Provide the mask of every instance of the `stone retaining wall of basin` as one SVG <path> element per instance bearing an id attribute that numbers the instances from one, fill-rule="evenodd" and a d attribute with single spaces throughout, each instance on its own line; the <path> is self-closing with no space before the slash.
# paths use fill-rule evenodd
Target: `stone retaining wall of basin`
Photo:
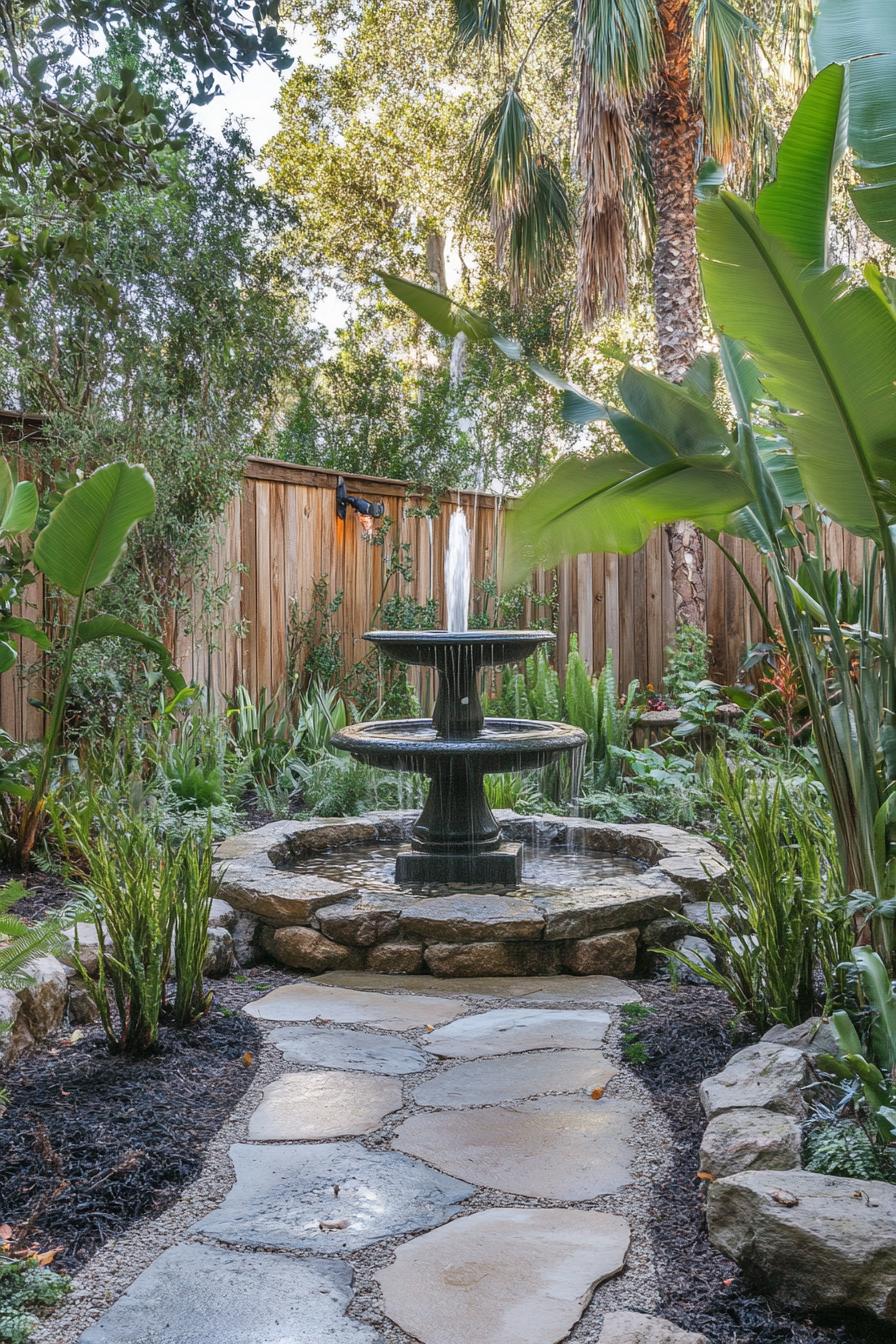
<path id="1" fill-rule="evenodd" d="M 418 893 L 374 883 L 369 890 L 355 880 L 344 883 L 302 869 L 303 857 L 351 844 L 393 843 L 408 839 L 415 813 L 387 812 L 346 819 L 276 822 L 225 841 L 218 848 L 219 895 L 256 927 L 242 930 L 258 951 L 291 968 L 317 972 L 338 969 L 459 976 L 573 973 L 631 975 L 641 952 L 654 941 L 658 925 L 694 897 L 706 898 L 713 881 L 724 875 L 725 863 L 706 840 L 672 827 L 646 824 L 615 825 L 586 820 L 498 813 L 506 837 L 615 853 L 643 862 L 644 872 L 599 880 L 581 887 L 521 888 L 511 893 L 492 889 L 427 887 Z"/>

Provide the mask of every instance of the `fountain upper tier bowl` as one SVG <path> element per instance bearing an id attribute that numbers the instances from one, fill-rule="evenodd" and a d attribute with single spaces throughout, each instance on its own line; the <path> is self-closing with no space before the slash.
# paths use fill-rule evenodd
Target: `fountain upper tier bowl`
<path id="1" fill-rule="evenodd" d="M 542 644 L 555 641 L 550 631 L 479 630 L 458 632 L 450 631 L 412 631 L 371 631 L 363 637 L 378 646 L 388 657 L 405 664 L 435 668 L 439 675 L 439 690 L 432 721 L 438 733 L 445 738 L 475 737 L 483 727 L 483 715 L 478 692 L 478 674 L 483 668 L 501 666 L 528 658 Z"/>
<path id="2" fill-rule="evenodd" d="M 375 631 L 364 636 L 397 662 L 432 667 L 439 673 L 439 687 L 432 721 L 418 719 L 357 724 L 334 735 L 332 744 L 375 766 L 427 774 L 431 782 L 426 804 L 413 829 L 411 849 L 397 856 L 396 881 L 412 883 L 450 882 L 518 884 L 522 874 L 521 846 L 505 844 L 484 793 L 483 778 L 486 774 L 537 768 L 557 755 L 583 749 L 587 737 L 581 730 L 563 724 L 499 718 L 484 719 L 477 684 L 481 669 L 523 659 L 555 637 L 548 631 Z"/>

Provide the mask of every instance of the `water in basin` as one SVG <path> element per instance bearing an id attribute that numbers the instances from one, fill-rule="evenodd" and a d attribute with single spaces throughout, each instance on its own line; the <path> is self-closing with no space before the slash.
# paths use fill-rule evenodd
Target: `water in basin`
<path id="1" fill-rule="evenodd" d="M 549 846 L 526 843 L 524 847 L 522 885 L 512 891 L 523 894 L 538 890 L 559 890 L 589 886 L 606 879 L 630 876 L 643 872 L 646 866 L 624 855 L 562 846 Z M 385 887 L 393 892 L 396 856 L 407 846 L 398 844 L 344 845 L 302 857 L 299 865 L 302 871 L 369 888 Z M 461 885 L 451 884 L 454 889 L 465 890 Z"/>

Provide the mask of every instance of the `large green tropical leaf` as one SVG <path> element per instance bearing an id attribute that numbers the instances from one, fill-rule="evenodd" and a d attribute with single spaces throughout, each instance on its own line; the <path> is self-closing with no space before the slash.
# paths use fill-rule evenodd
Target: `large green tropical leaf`
<path id="1" fill-rule="evenodd" d="M 891 0 L 820 0 L 812 35 L 812 52 L 816 67 L 821 68 L 832 62 L 849 63 L 849 106 L 848 139 L 862 184 L 850 192 L 858 212 L 870 229 L 891 245 L 896 245 L 896 99 L 892 96 L 896 80 L 896 7 Z"/>
<path id="2" fill-rule="evenodd" d="M 648 371 L 627 364 L 618 384 L 619 394 L 630 417 L 634 417 L 641 429 L 647 428 L 668 445 L 668 457 L 712 454 L 730 449 L 732 445 L 729 433 L 713 406 L 713 374 L 709 373 L 709 382 L 700 382 L 706 373 L 706 364 L 703 360 L 698 367 L 692 368 L 682 384 L 671 383 Z M 628 439 L 625 430 L 618 424 L 619 414 L 608 409 L 608 416 L 634 455 L 646 461 Z"/>
<path id="3" fill-rule="evenodd" d="M 144 467 L 120 461 L 101 467 L 67 491 L 38 537 L 34 551 L 34 562 L 50 581 L 71 595 L 78 597 L 104 583 L 110 576 L 122 552 L 129 533 L 139 520 L 153 513 L 155 506 L 155 491 L 152 479 Z"/>
<path id="4" fill-rule="evenodd" d="M 504 557 L 506 582 L 513 583 L 524 579 L 536 565 L 551 566 L 566 556 L 591 551 L 630 553 L 639 549 L 657 525 L 687 517 L 712 530 L 721 530 L 728 516 L 749 501 L 749 492 L 742 478 L 716 464 L 716 459 L 678 458 L 646 469 L 628 453 L 614 453 L 591 459 L 568 457 L 508 511 Z"/>
<path id="5" fill-rule="evenodd" d="M 834 64 L 822 71 L 813 81 L 802 98 L 779 148 L 775 180 L 764 188 L 756 201 L 756 213 L 763 228 L 783 241 L 806 267 L 817 271 L 826 266 L 832 175 L 846 148 L 846 73 L 843 66 Z"/>
<path id="6" fill-rule="evenodd" d="M 376 272 L 391 293 L 443 336 L 450 339 L 460 334 L 475 342 L 490 341 L 507 358 L 528 368 L 539 378 L 562 393 L 564 417 L 572 423 L 583 425 L 595 420 L 608 418 L 608 408 L 589 398 L 571 383 L 533 358 L 526 355 L 517 341 L 502 335 L 489 319 L 436 291 L 385 272 Z"/>
<path id="7" fill-rule="evenodd" d="M 82 622 L 78 630 L 77 644 L 79 647 L 85 644 L 108 638 L 122 638 L 139 645 L 154 653 L 159 660 L 164 677 L 173 690 L 179 693 L 188 689 L 186 680 L 174 663 L 168 650 L 162 642 L 148 635 L 129 623 L 110 615 L 100 615 Z"/>
<path id="8" fill-rule="evenodd" d="M 810 276 L 786 245 L 763 229 L 754 211 L 738 198 L 722 192 L 717 200 L 699 205 L 698 229 L 704 290 L 714 323 L 720 332 L 741 341 L 751 354 L 769 399 L 783 408 L 773 412 L 787 441 L 791 444 L 808 496 L 851 531 L 874 532 L 879 525 L 878 508 L 892 509 L 884 483 L 896 479 L 896 445 L 893 432 L 896 409 L 896 324 L 880 298 L 869 289 L 850 289 L 842 267 Z"/>
<path id="9" fill-rule="evenodd" d="M 35 522 L 38 509 L 38 493 L 32 481 L 15 481 L 7 461 L 0 457 L 0 536 L 11 538 L 31 530 Z"/>

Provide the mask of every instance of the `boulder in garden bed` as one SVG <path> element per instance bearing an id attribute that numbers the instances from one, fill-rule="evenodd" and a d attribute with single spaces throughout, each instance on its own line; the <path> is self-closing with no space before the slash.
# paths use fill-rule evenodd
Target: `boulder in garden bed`
<path id="1" fill-rule="evenodd" d="M 709 1187 L 707 1206 L 708 1237 L 715 1248 L 737 1262 L 744 1271 L 787 1309 L 801 1314 L 822 1311 L 863 1312 L 896 1326 L 896 1186 L 885 1182 L 856 1180 L 801 1171 L 750 1171 L 715 1181 Z"/>
<path id="2" fill-rule="evenodd" d="M 703 1136 L 700 1153 L 700 1169 L 716 1178 L 731 1175 L 750 1169 L 790 1170 L 801 1166 L 802 1130 L 792 1116 L 760 1108 L 744 1107 L 720 1113 L 711 1120 Z"/>
<path id="3" fill-rule="evenodd" d="M 707 1117 L 711 1119 L 724 1111 L 748 1107 L 762 1107 L 801 1119 L 805 1117 L 806 1107 L 803 1090 L 809 1081 L 809 1064 L 800 1050 L 767 1042 L 760 1042 L 735 1053 L 721 1072 L 704 1080 L 700 1087 L 700 1099 Z"/>
<path id="4" fill-rule="evenodd" d="M 59 1028 L 63 1019 L 67 996 L 67 975 L 65 966 L 54 956 L 45 956 L 34 959 L 28 966 L 29 983 L 18 991 L 22 1016 L 32 1036 L 37 1040 L 41 1040 Z"/>

